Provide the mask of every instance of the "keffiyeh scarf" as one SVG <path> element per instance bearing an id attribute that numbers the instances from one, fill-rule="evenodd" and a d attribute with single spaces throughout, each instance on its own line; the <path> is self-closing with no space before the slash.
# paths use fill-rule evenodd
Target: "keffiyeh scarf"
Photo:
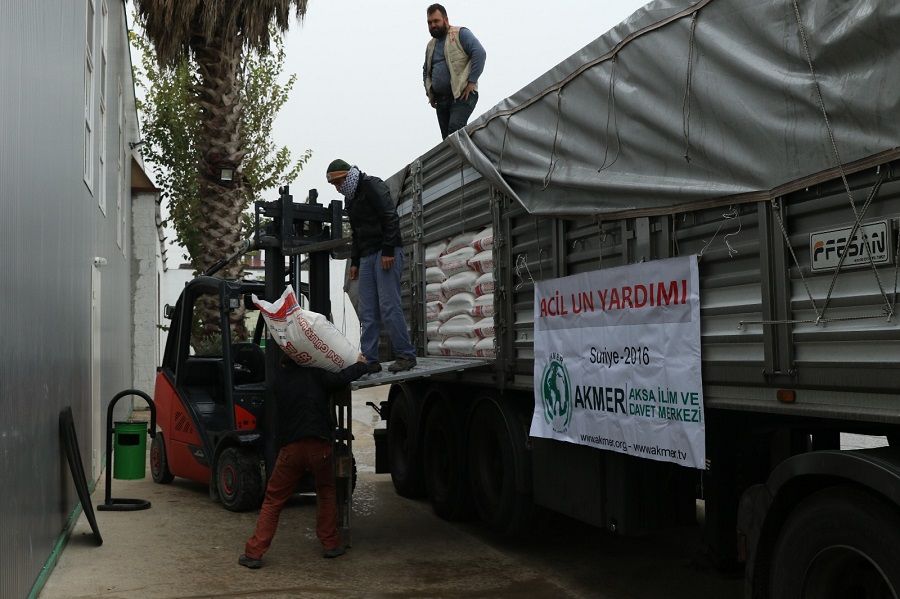
<path id="1" fill-rule="evenodd" d="M 341 185 L 338 190 L 345 198 L 349 199 L 355 196 L 360 177 L 360 170 L 354 165 L 349 171 L 344 181 Z"/>

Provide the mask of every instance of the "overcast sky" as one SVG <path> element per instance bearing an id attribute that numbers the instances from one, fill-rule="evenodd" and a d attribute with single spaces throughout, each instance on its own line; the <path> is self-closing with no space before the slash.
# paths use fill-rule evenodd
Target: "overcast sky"
<path id="1" fill-rule="evenodd" d="M 303 24 L 294 22 L 285 37 L 286 62 L 282 80 L 295 73 L 298 78 L 289 99 L 278 116 L 274 130 L 275 142 L 289 147 L 295 158 L 310 148 L 314 154 L 291 188 L 297 202 L 304 199 L 309 188 L 317 188 L 324 203 L 340 197 L 325 180 L 324 171 L 332 159 L 341 158 L 385 180 L 441 141 L 435 110 L 428 105 L 421 80 L 425 47 L 429 39 L 425 10 L 431 1 L 391 0 L 310 0 Z M 479 100 L 470 122 L 635 12 L 646 0 L 559 0 L 555 2 L 478 0 L 448 0 L 444 3 L 451 25 L 468 27 L 487 50 L 486 67 L 479 81 Z M 170 258 L 178 265 L 184 250 L 174 245 L 174 232 L 169 232 Z M 277 189 L 263 193 L 267 201 L 277 198 Z"/>
<path id="2" fill-rule="evenodd" d="M 283 108 L 275 126 L 276 143 L 287 145 L 296 156 L 309 147 L 314 155 L 292 187 L 295 197 L 305 197 L 307 189 L 318 188 L 322 200 L 338 199 L 336 192 L 325 182 L 324 173 L 329 162 L 339 156 L 368 173 L 386 179 L 441 141 L 434 110 L 427 103 L 421 78 L 425 46 L 429 39 L 425 10 L 430 1 L 390 0 L 310 0 L 307 16 L 301 25 L 294 24 L 287 34 L 285 75 L 296 72 L 298 78 L 290 99 Z M 646 3 L 642 0 L 559 0 L 555 2 L 476 0 L 446 0 L 445 4 L 451 25 L 468 27 L 487 49 L 486 67 L 479 81 L 479 99 L 471 121 L 613 27 Z"/>

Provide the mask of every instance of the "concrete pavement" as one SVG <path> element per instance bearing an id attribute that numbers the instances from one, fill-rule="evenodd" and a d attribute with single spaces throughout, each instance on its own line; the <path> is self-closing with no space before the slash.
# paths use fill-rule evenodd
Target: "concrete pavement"
<path id="1" fill-rule="evenodd" d="M 435 518 L 427 504 L 395 496 L 389 476 L 374 474 L 374 449 L 370 432 L 377 419 L 364 401 L 381 401 L 386 389 L 375 389 L 354 393 L 354 420 L 360 476 L 354 498 L 353 548 L 340 559 L 324 560 L 315 533 L 315 498 L 298 496 L 283 512 L 277 536 L 261 570 L 252 571 L 237 565 L 237 558 L 254 527 L 256 513 L 231 513 L 210 500 L 205 486 L 178 479 L 169 485 L 155 485 L 149 476 L 140 481 L 112 481 L 113 496 L 150 499 L 152 508 L 135 512 L 95 512 L 105 545 L 96 547 L 83 515 L 42 593 L 41 598 L 230 597 L 393 597 L 566 596 L 556 585 L 541 578 L 537 572 L 522 569 L 497 550 L 475 541 L 469 534 Z M 95 505 L 104 500 L 102 479 L 92 496 Z"/>
<path id="2" fill-rule="evenodd" d="M 140 512 L 96 512 L 105 545 L 96 548 L 83 515 L 42 593 L 41 598 L 201 598 L 371 597 L 375 598 L 464 597 L 554 598 L 577 597 L 702 599 L 739 597 L 740 583 L 697 568 L 684 550 L 691 538 L 678 533 L 655 539 L 622 539 L 563 518 L 545 522 L 528 541 L 510 541 L 496 538 L 476 523 L 447 523 L 434 516 L 427 502 L 404 499 L 395 495 L 389 475 L 375 475 L 371 430 L 378 420 L 364 402 L 384 399 L 386 388 L 354 392 L 354 428 L 360 476 L 354 497 L 353 546 L 343 558 L 324 560 L 314 532 L 315 508 L 313 497 L 298 497 L 284 510 L 276 537 L 261 570 L 251 571 L 236 564 L 254 525 L 257 513 L 231 513 L 209 499 L 206 487 L 179 479 L 168 485 L 155 485 L 148 477 L 140 481 L 113 481 L 113 496 L 149 499 L 153 507 Z M 95 505 L 103 500 L 102 480 L 93 497 Z"/>

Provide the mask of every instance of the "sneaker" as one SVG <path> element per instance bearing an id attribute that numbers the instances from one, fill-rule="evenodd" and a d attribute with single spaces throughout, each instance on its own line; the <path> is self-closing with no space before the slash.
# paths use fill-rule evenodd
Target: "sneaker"
<path id="1" fill-rule="evenodd" d="M 382 371 L 382 367 L 380 362 L 369 362 L 367 365 L 367 373 L 372 374 L 377 373 Z"/>
<path id="2" fill-rule="evenodd" d="M 417 362 L 415 357 L 399 357 L 389 366 L 388 370 L 393 373 L 409 370 L 416 366 Z"/>
<path id="3" fill-rule="evenodd" d="M 337 548 L 328 549 L 323 552 L 323 558 L 334 558 L 339 557 L 345 554 L 345 550 L 342 546 L 335 547 Z"/>
<path id="4" fill-rule="evenodd" d="M 238 563 L 243 566 L 252 569 L 258 569 L 262 567 L 262 560 L 260 559 L 248 557 L 247 555 L 243 554 L 239 557 Z"/>

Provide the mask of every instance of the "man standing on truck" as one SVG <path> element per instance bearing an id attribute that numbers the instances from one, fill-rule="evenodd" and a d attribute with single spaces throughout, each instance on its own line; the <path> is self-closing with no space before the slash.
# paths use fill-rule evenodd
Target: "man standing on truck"
<path id="1" fill-rule="evenodd" d="M 477 82 L 483 70 L 486 58 L 486 51 L 468 28 L 450 26 L 446 10 L 441 4 L 433 4 L 427 8 L 427 24 L 432 38 L 427 45 L 423 73 L 424 84 L 429 102 L 436 111 L 443 139 L 465 126 L 478 101 Z"/>
<path id="2" fill-rule="evenodd" d="M 272 474 L 268 481 L 264 502 L 261 508 L 254 533 L 246 544 L 244 553 L 239 558 L 240 565 L 253 569 L 261 568 L 263 555 L 268 549 L 275 534 L 280 514 L 286 502 L 296 490 L 300 478 L 309 471 L 314 477 L 317 503 L 316 534 L 322 544 L 324 558 L 335 558 L 345 553 L 337 527 L 336 489 L 333 468 L 334 423 L 328 394 L 347 385 L 368 372 L 361 353 L 358 362 L 335 374 L 319 368 L 300 366 L 284 353 L 280 365 L 276 371 L 274 392 L 279 418 L 277 435 L 280 448 Z"/>
<path id="3" fill-rule="evenodd" d="M 392 373 L 412 369 L 416 364 L 415 349 L 411 343 L 401 306 L 400 285 L 404 259 L 398 212 L 385 183 L 379 178 L 367 175 L 343 160 L 337 158 L 327 167 L 326 178 L 344 197 L 352 232 L 350 280 L 359 280 L 359 316 L 361 324 L 361 350 L 367 361 L 369 374 L 381 371 L 378 350 L 379 339 L 382 323 L 386 326 L 395 356 L 395 362 L 388 367 Z"/>

